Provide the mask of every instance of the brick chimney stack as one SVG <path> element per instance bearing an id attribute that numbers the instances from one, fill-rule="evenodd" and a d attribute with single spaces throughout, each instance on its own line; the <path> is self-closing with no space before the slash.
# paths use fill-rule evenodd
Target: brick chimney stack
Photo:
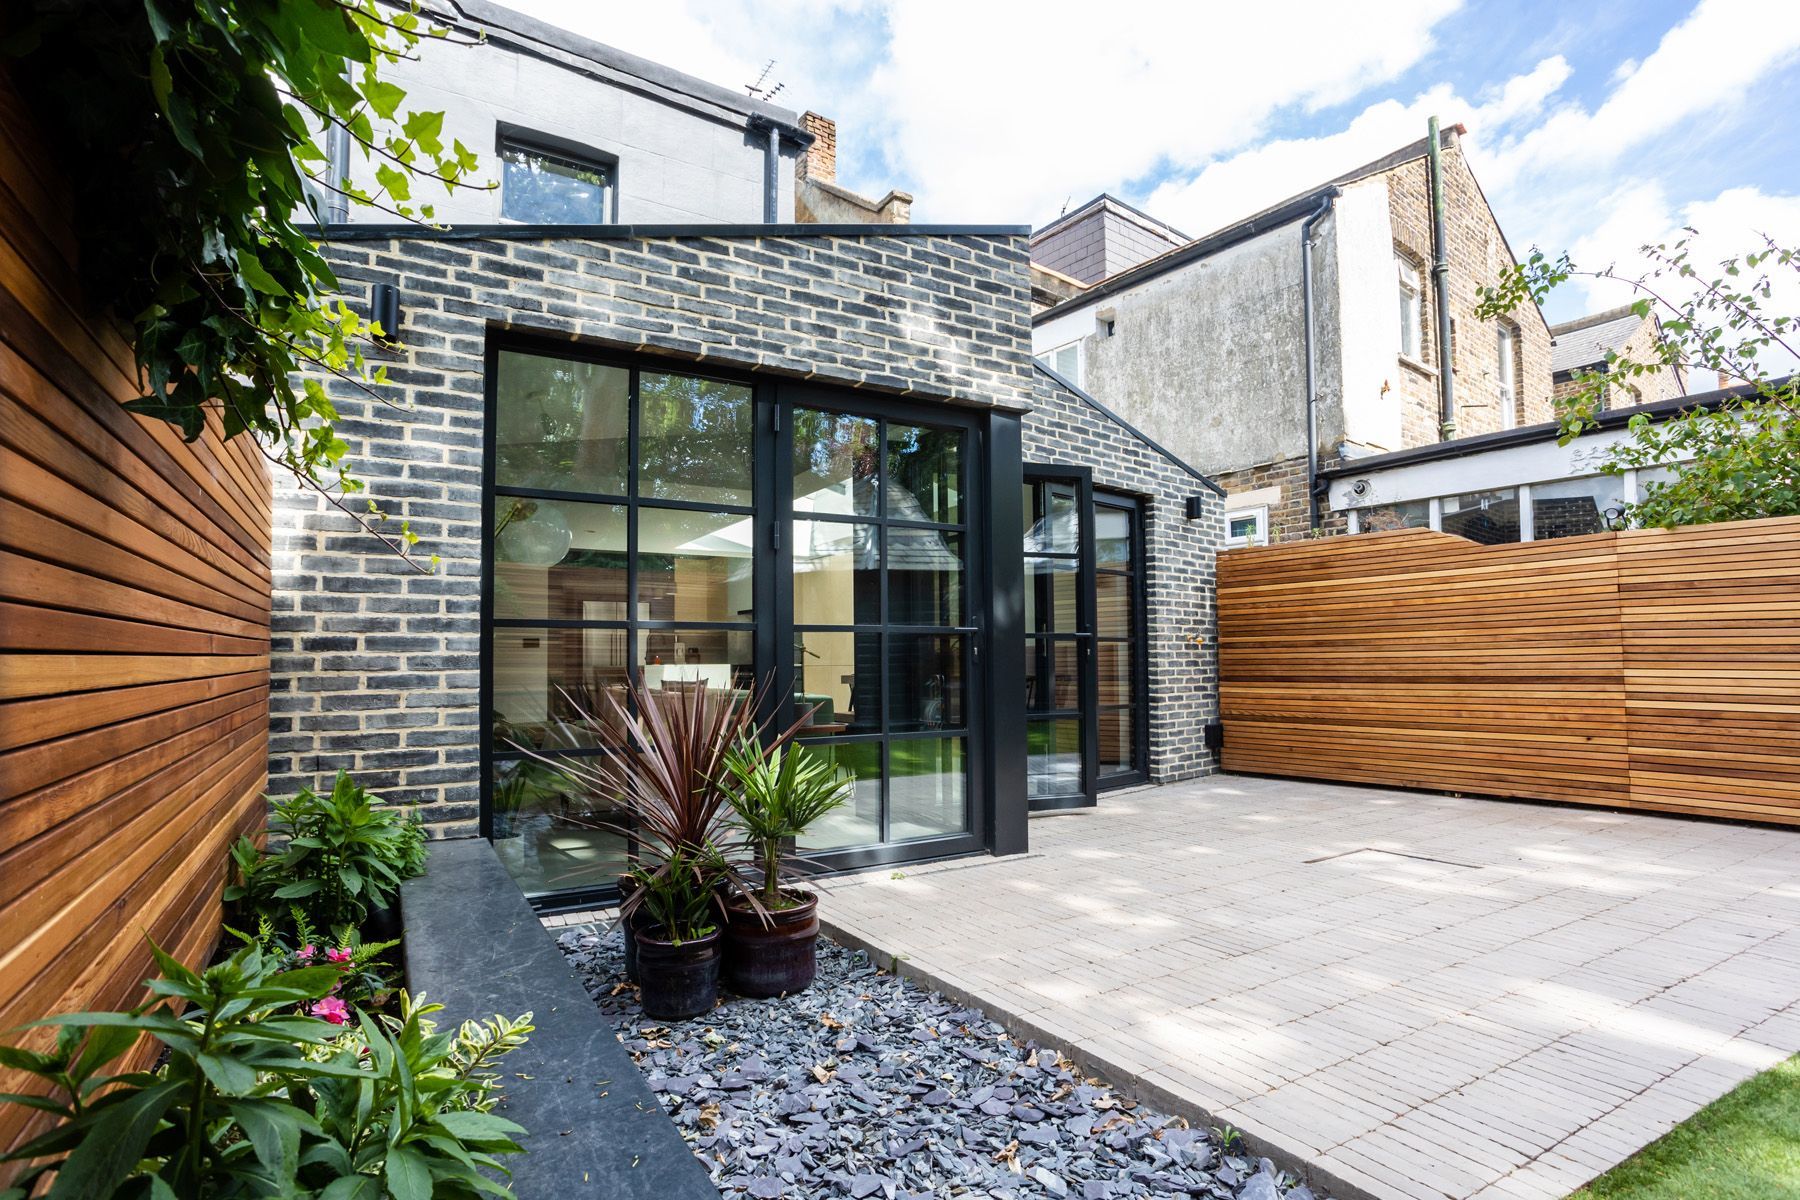
<path id="1" fill-rule="evenodd" d="M 808 110 L 800 119 L 800 128 L 813 136 L 814 141 L 798 164 L 798 177 L 826 183 L 835 183 L 836 141 L 836 126 L 833 120 Z"/>

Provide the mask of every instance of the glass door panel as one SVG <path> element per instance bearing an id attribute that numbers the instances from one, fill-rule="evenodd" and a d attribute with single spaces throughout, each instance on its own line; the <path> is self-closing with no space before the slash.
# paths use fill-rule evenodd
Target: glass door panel
<path id="1" fill-rule="evenodd" d="M 1094 573 L 1097 676 L 1098 788 L 1122 786 L 1147 779 L 1147 720 L 1142 508 L 1134 498 L 1098 492 L 1092 498 L 1097 549 Z"/>
<path id="2" fill-rule="evenodd" d="M 969 691 L 979 640 L 968 602 L 972 566 L 967 477 L 972 426 L 917 423 L 820 407 L 796 406 L 787 411 L 790 492 L 785 498 L 792 713 L 806 723 L 801 736 L 811 753 L 826 755 L 857 778 L 853 801 L 816 824 L 799 842 L 805 853 L 842 855 L 835 862 L 908 856 L 886 848 L 927 840 L 971 837 Z"/>
<path id="3" fill-rule="evenodd" d="M 1085 473 L 1049 468 L 1028 468 L 1025 491 L 1024 630 L 1026 638 L 1027 798 L 1034 811 L 1092 804 L 1095 778 L 1092 703 L 1093 600 L 1088 488 Z"/>

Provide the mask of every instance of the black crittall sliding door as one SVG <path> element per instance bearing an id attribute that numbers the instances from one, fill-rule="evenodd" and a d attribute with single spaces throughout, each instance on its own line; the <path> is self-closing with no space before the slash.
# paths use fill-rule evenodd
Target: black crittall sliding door
<path id="1" fill-rule="evenodd" d="M 1022 839 L 1023 810 L 1005 838 L 994 823 L 990 714 L 985 707 L 984 624 L 991 612 L 985 490 L 993 464 L 987 417 L 952 409 L 849 397 L 836 391 L 519 340 L 490 348 L 481 726 L 483 830 L 524 890 L 542 905 L 567 906 L 606 899 L 632 850 L 617 804 L 582 787 L 556 767 L 609 752 L 577 714 L 608 714 L 635 674 L 655 689 L 684 696 L 697 688 L 746 693 L 771 679 L 788 720 L 807 715 L 806 743 L 856 776 L 854 801 L 811 831 L 801 849 L 826 868 L 940 857 Z"/>
<path id="2" fill-rule="evenodd" d="M 1095 801 L 1097 777 L 1095 724 L 1094 633 L 1091 487 L 1086 469 L 1028 465 L 1022 500 L 1024 516 L 1024 630 L 1026 647 L 1027 789 L 1030 807 L 1036 811 L 1092 805 Z"/>
<path id="3" fill-rule="evenodd" d="M 1100 790 L 1147 780 L 1146 663 L 1142 508 L 1133 497 L 1094 491 L 1085 468 L 1028 465 L 1023 495 L 1028 792 L 1030 807 L 1036 811 L 1092 805 Z"/>

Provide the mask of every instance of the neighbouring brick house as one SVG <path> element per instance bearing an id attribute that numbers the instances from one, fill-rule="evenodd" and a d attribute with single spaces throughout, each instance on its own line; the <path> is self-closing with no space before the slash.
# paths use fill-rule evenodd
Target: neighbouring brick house
<path id="1" fill-rule="evenodd" d="M 1642 362 L 1654 361 L 1661 338 L 1660 323 L 1654 314 L 1639 315 L 1628 305 L 1588 315 L 1552 326 L 1551 365 L 1554 401 L 1560 401 L 1582 390 L 1581 375 L 1606 372 L 1609 354 Z M 1675 399 L 1687 394 L 1687 382 L 1679 368 L 1670 366 L 1652 373 L 1608 383 L 1605 407 L 1611 409 Z"/>
<path id="2" fill-rule="evenodd" d="M 1477 290 L 1515 260 L 1462 152 L 1459 126 L 1441 132 L 1451 342 L 1448 356 L 1439 344 L 1428 139 L 1423 139 L 1253 216 L 1098 280 L 1034 316 L 1034 352 L 1227 489 L 1230 542 L 1301 538 L 1312 527 L 1316 471 L 1339 461 L 1542 421 L 1550 414 L 1550 333 L 1535 305 L 1495 322 L 1476 319 Z M 1454 380 L 1455 414 L 1445 422 L 1440 380 L 1447 364 Z M 1317 522 L 1326 532 L 1345 528 L 1321 503 Z"/>
<path id="3" fill-rule="evenodd" d="M 776 708 L 807 721 L 806 742 L 856 775 L 855 800 L 808 835 L 807 855 L 835 867 L 1025 848 L 1029 810 L 1094 802 L 1103 787 L 1212 771 L 1203 728 L 1214 711 L 1211 574 L 1224 511 L 1211 485 L 1093 403 L 1053 385 L 1031 358 L 1027 231 L 1020 227 L 747 223 L 735 188 L 720 187 L 718 217 L 685 225 L 481 222 L 446 228 L 330 225 L 320 237 L 350 300 L 396 307 L 381 396 L 326 378 L 368 494 L 418 534 L 432 571 L 403 562 L 320 497 L 291 486 L 277 492 L 270 789 L 282 795 L 343 770 L 421 812 L 439 836 L 488 836 L 523 888 L 545 905 L 586 904 L 608 893 L 627 847 L 602 829 L 607 802 L 540 767 L 527 748 L 570 762 L 601 751 L 574 712 L 605 712 L 632 676 L 669 698 L 772 684 Z M 592 179 L 533 171 L 519 185 L 547 212 L 588 202 Z M 715 124 L 784 119 L 770 112 L 687 114 Z"/>

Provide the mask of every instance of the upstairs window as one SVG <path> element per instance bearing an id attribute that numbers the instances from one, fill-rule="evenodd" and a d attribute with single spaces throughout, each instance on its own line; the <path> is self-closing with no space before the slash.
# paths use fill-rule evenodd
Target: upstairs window
<path id="1" fill-rule="evenodd" d="M 1502 427 L 1511 427 L 1519 424 L 1515 368 L 1515 334 L 1509 326 L 1502 324 L 1498 327 L 1497 340 L 1497 362 L 1496 379 L 1497 401 Z"/>
<path id="2" fill-rule="evenodd" d="M 504 135 L 498 147 L 502 166 L 501 214 L 504 219 L 529 224 L 605 224 L 611 220 L 616 165 L 596 158 L 589 159 Z"/>
<path id="3" fill-rule="evenodd" d="M 1422 297 L 1419 271 L 1406 258 L 1396 254 L 1400 324 L 1399 354 L 1416 361 L 1422 359 Z"/>
<path id="4" fill-rule="evenodd" d="M 1082 385 L 1082 365 L 1081 346 L 1079 342 L 1072 342 L 1063 346 L 1047 351 L 1036 356 L 1038 360 L 1060 375 L 1078 386 Z"/>

